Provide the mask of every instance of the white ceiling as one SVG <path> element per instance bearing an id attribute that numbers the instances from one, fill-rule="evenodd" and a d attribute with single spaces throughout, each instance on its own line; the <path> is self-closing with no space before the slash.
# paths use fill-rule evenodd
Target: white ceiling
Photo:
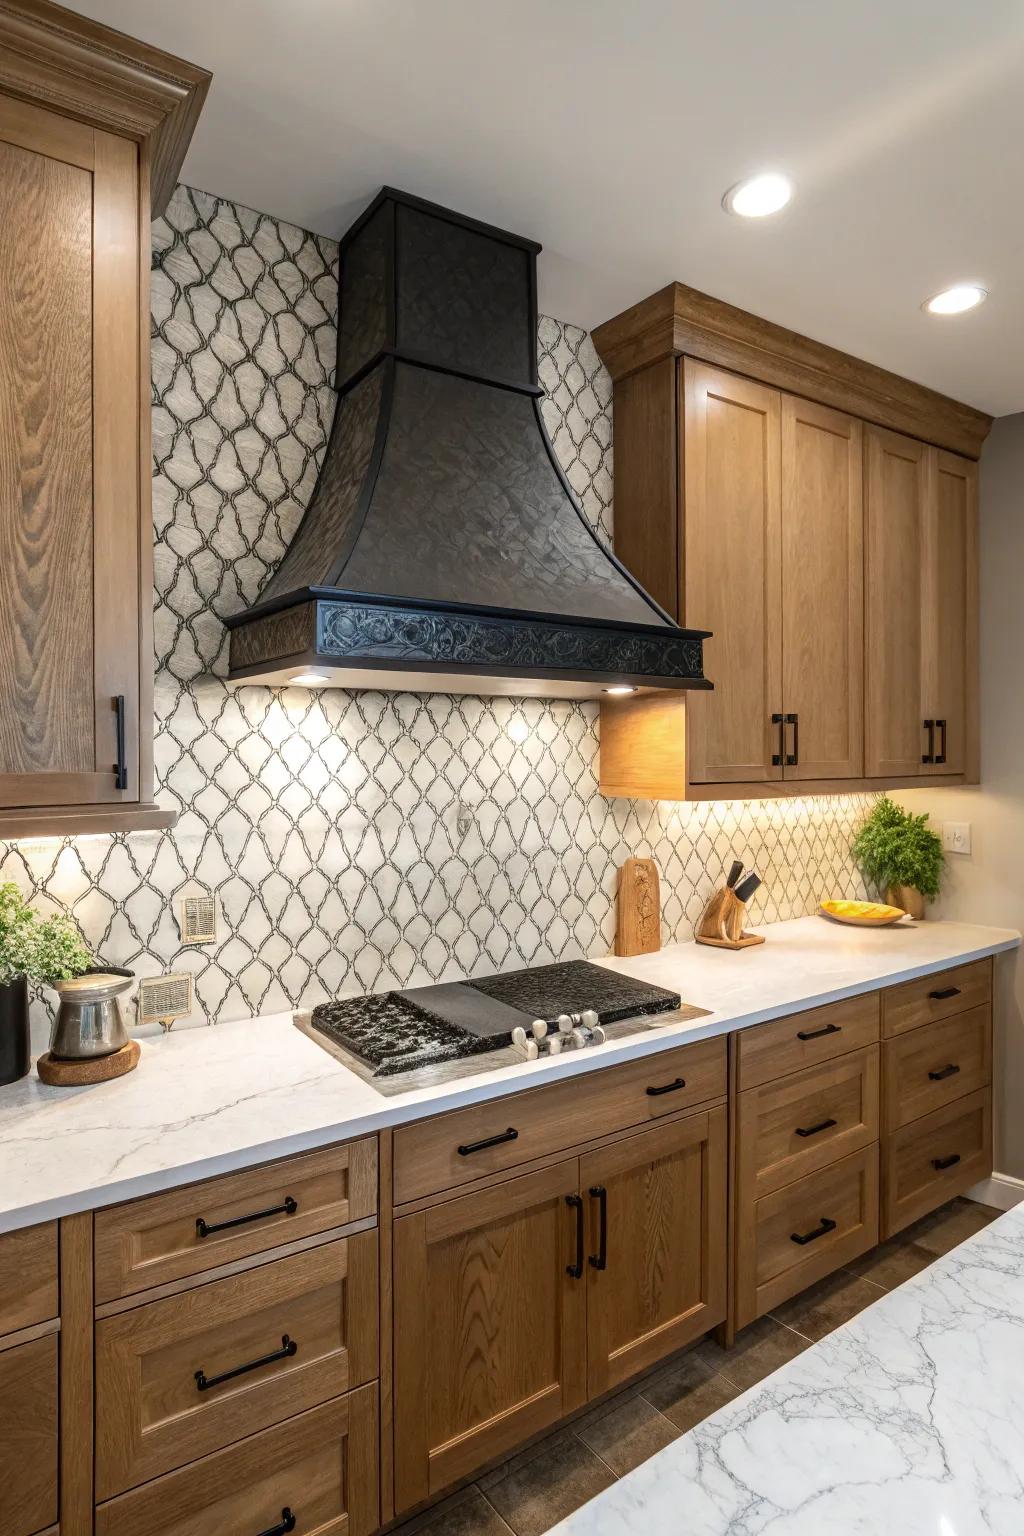
<path id="1" fill-rule="evenodd" d="M 827 0 L 425 0 L 78 0 L 74 8 L 209 67 L 215 79 L 183 171 L 189 183 L 336 237 L 385 182 L 542 241 L 540 309 L 588 328 L 675 278 L 998 414 L 1024 410 L 1024 9 L 1019 0 L 862 0 L 858 6 Z M 746 222 L 721 212 L 721 194 L 739 178 L 763 168 L 782 168 L 798 185 L 791 207 L 771 220 Z M 927 296 L 959 279 L 980 280 L 992 296 L 976 313 L 938 320 L 918 308 Z"/>

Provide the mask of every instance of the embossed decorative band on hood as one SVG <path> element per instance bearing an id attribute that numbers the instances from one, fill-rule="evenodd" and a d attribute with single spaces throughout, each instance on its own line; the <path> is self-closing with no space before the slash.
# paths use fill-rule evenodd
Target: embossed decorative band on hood
<path id="1" fill-rule="evenodd" d="M 336 686 L 588 697 L 615 683 L 658 688 L 705 688 L 701 648 L 707 632 L 679 628 L 596 538 L 557 462 L 541 416 L 537 364 L 536 259 L 540 246 L 386 187 L 341 241 L 336 416 L 317 485 L 291 545 L 252 609 L 231 619 L 230 676 L 237 681 L 280 683 L 309 670 Z"/>

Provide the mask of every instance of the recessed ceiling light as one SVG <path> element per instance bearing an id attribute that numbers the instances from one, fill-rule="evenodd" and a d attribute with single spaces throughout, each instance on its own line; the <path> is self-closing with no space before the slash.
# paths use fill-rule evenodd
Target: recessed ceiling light
<path id="1" fill-rule="evenodd" d="M 603 693 L 615 696 L 632 694 L 638 690 L 634 685 L 612 685 L 604 688 Z"/>
<path id="2" fill-rule="evenodd" d="M 728 190 L 722 200 L 725 211 L 745 217 L 756 218 L 770 215 L 782 209 L 792 198 L 793 186 L 789 179 L 780 173 L 768 172 L 741 181 Z"/>
<path id="3" fill-rule="evenodd" d="M 930 298 L 921 307 L 929 313 L 940 315 L 948 315 L 961 313 L 976 307 L 984 301 L 987 296 L 987 290 L 977 283 L 958 283 Z"/>
<path id="4" fill-rule="evenodd" d="M 311 670 L 295 674 L 290 680 L 291 685 L 315 688 L 328 684 L 330 680 L 329 675 L 320 671 Z"/>

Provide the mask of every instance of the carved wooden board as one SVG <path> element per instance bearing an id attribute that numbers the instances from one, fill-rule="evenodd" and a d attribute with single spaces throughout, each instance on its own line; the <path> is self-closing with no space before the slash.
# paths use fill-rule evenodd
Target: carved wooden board
<path id="1" fill-rule="evenodd" d="M 652 859 L 628 858 L 618 871 L 617 902 L 617 924 L 615 946 L 615 955 L 626 956 L 659 951 L 661 946 L 660 888 L 657 867 Z"/>

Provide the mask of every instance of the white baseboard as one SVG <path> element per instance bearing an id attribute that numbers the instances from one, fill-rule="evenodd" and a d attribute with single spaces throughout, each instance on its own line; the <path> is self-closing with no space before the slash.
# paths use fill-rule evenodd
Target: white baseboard
<path id="1" fill-rule="evenodd" d="M 1024 1201 L 1024 1180 L 1006 1174 L 994 1173 L 989 1177 L 966 1191 L 966 1197 L 980 1203 L 1005 1211 Z"/>

